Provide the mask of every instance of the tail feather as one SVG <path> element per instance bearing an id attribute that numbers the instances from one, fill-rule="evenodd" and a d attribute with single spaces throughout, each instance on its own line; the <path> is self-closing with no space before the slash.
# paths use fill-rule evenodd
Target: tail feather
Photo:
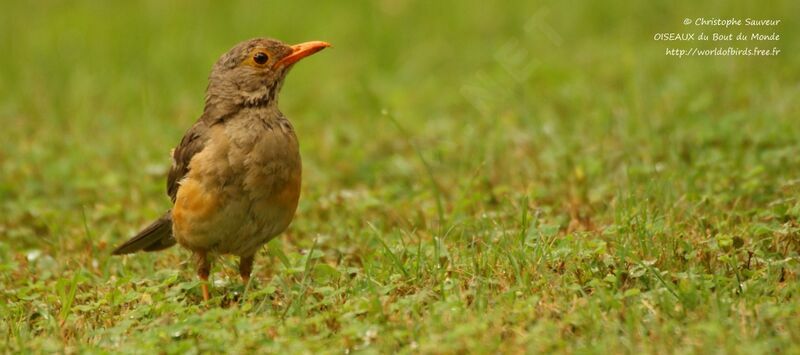
<path id="1" fill-rule="evenodd" d="M 114 255 L 119 255 L 133 253 L 141 250 L 148 251 L 156 251 L 165 249 L 177 243 L 172 234 L 172 228 L 171 211 L 167 211 L 165 214 L 145 228 L 136 235 L 115 249 L 112 253 Z"/>

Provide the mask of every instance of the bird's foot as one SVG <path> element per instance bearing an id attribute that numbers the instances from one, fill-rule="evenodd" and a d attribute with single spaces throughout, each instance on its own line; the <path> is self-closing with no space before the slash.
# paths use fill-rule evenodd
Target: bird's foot
<path id="1" fill-rule="evenodd" d="M 210 298 L 208 285 L 208 281 L 206 278 L 201 285 L 202 294 L 203 296 L 203 300 L 206 302 L 208 302 Z"/>

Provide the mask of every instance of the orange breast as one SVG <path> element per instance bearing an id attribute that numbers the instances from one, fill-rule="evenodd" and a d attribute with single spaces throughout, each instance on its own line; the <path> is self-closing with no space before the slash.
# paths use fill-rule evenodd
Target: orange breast
<path id="1" fill-rule="evenodd" d="M 281 205 L 289 207 L 292 209 L 296 208 L 299 198 L 300 192 L 301 180 L 300 176 L 294 176 L 281 191 L 277 194 L 276 198 L 276 202 Z"/>
<path id="2" fill-rule="evenodd" d="M 175 204 L 172 211 L 173 222 L 177 237 L 189 236 L 191 224 L 201 224 L 210 220 L 213 213 L 220 207 L 220 199 L 218 195 L 204 190 L 201 184 L 192 179 L 186 179 L 182 182 L 177 194 Z"/>

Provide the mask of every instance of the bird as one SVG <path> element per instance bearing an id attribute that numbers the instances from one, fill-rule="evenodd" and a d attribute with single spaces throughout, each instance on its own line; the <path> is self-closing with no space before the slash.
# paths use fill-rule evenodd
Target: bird
<path id="1" fill-rule="evenodd" d="M 196 260 L 197 274 L 200 279 L 203 301 L 208 302 L 210 298 L 208 284 L 212 257 L 227 254 L 239 256 L 239 273 L 246 286 L 249 282 L 256 253 L 266 243 L 287 229 L 294 217 L 300 195 L 302 168 L 298 139 L 292 124 L 278 108 L 278 96 L 287 74 L 297 62 L 330 46 L 328 42 L 314 41 L 291 45 L 269 38 L 254 38 L 236 44 L 216 61 L 208 78 L 203 114 L 185 133 L 180 142 L 171 152 L 172 163 L 167 175 L 166 190 L 173 206 L 137 234 L 113 250 L 113 256 L 143 251 L 159 251 L 178 244 L 190 251 Z"/>

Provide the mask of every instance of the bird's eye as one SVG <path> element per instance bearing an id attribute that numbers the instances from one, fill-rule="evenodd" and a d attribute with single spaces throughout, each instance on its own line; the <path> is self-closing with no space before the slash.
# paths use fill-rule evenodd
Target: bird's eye
<path id="1" fill-rule="evenodd" d="M 266 53 L 262 52 L 257 52 L 253 57 L 254 62 L 261 65 L 265 64 L 269 59 L 269 57 Z"/>

